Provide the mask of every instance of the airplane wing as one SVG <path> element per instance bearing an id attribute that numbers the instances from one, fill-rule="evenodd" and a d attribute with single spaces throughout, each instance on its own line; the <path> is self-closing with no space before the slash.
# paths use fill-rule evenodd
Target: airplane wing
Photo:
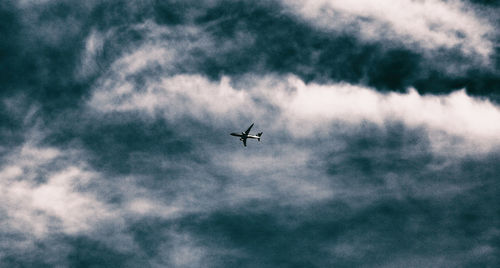
<path id="1" fill-rule="evenodd" d="M 247 139 L 245 138 L 246 139 L 242 139 L 243 144 L 246 148 L 246 143 Z"/>
<path id="2" fill-rule="evenodd" d="M 254 124 L 253 122 L 250 127 L 245 131 L 245 134 L 248 134 L 253 126 Z"/>

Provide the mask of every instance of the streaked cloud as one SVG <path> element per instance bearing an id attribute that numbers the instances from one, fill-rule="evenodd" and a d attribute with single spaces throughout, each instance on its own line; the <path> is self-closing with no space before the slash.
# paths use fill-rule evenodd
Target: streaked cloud
<path id="1" fill-rule="evenodd" d="M 417 46 L 425 49 L 460 48 L 465 54 L 476 53 L 486 58 L 493 52 L 493 44 L 490 39 L 494 33 L 494 29 L 487 20 L 474 13 L 472 9 L 462 2 L 458 1 L 440 1 L 436 0 L 426 1 L 394 1 L 390 0 L 377 2 L 369 1 L 332 1 L 328 0 L 320 1 L 290 1 L 284 0 L 283 4 L 309 22 L 323 29 L 341 32 L 352 32 L 359 31 L 360 37 L 368 41 L 379 41 L 384 40 L 400 42 L 408 46 Z"/>
<path id="2" fill-rule="evenodd" d="M 7 2 L 0 4 L 0 52 L 0 86 L 0 172 L 0 267 L 28 266 L 209 267 L 246 266 L 253 267 L 462 266 L 486 267 L 498 263 L 498 173 L 500 118 L 497 89 L 499 85 L 495 11 L 498 5 L 476 4 L 484 1 L 383 1 L 377 4 L 367 1 L 126 1 L 122 0 L 75 2 L 64 0 Z M 254 121 L 254 132 L 264 131 L 262 141 L 250 140 L 247 148 L 227 133 L 244 130 Z"/>
<path id="3" fill-rule="evenodd" d="M 345 123 L 354 126 L 367 122 L 382 126 L 389 122 L 401 122 L 410 128 L 425 128 L 431 141 L 437 146 L 451 147 L 458 146 L 462 152 L 486 152 L 497 149 L 500 142 L 497 134 L 500 130 L 500 109 L 489 101 L 468 96 L 463 90 L 441 96 L 421 95 L 411 88 L 408 93 L 381 93 L 369 88 L 346 84 L 332 84 L 328 85 L 308 84 L 296 77 L 252 77 L 251 86 L 240 84 L 241 88 L 233 87 L 228 77 L 218 82 L 212 82 L 205 78 L 195 75 L 176 75 L 168 78 L 163 78 L 148 85 L 140 91 L 134 91 L 132 86 L 109 88 L 102 90 L 97 89 L 89 103 L 92 108 L 105 112 L 120 111 L 142 111 L 154 115 L 160 115 L 169 120 L 174 120 L 187 116 L 202 120 L 210 118 L 223 118 L 234 121 L 245 116 L 246 111 L 251 111 L 251 118 L 266 122 L 266 127 L 273 127 L 275 131 L 286 128 L 292 136 L 305 137 L 309 135 L 327 134 L 335 123 Z M 127 81 L 115 81 L 111 78 L 109 84 L 127 84 Z M 453 142 L 457 137 L 459 142 Z"/>

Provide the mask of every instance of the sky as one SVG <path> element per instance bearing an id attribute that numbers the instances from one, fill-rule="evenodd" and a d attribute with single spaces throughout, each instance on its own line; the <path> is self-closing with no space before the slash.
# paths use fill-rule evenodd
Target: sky
<path id="1" fill-rule="evenodd" d="M 0 267 L 498 267 L 500 263 L 500 20 L 500 2 L 484 0 L 356 0 L 271 0 L 267 1 L 123 0 L 2 0 L 0 10 Z M 262 141 L 248 140 L 247 147 L 228 133 L 243 131 L 254 122 L 252 133 L 263 132 Z"/>

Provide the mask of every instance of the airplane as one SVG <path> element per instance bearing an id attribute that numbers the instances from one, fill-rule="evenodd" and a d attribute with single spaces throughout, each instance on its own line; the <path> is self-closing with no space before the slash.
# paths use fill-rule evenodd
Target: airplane
<path id="1" fill-rule="evenodd" d="M 261 132 L 256 135 L 250 135 L 249 133 L 254 124 L 253 122 L 250 127 L 244 132 L 241 132 L 241 134 L 237 133 L 230 133 L 230 135 L 240 137 L 240 141 L 242 141 L 244 146 L 246 147 L 246 142 L 247 138 L 260 140 L 263 133 L 264 132 Z"/>

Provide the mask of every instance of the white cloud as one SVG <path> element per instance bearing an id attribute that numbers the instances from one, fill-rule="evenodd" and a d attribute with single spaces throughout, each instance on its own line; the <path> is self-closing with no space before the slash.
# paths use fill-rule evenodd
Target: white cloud
<path id="1" fill-rule="evenodd" d="M 229 79 L 224 79 L 217 83 L 212 83 L 202 76 L 194 75 L 179 75 L 172 77 L 164 78 L 157 82 L 148 84 L 146 88 L 138 92 L 129 85 L 107 88 L 100 90 L 95 94 L 90 102 L 90 105 L 104 111 L 123 111 L 138 110 L 146 112 L 153 115 L 158 111 L 166 117 L 173 119 L 179 119 L 183 117 L 187 114 L 201 120 L 208 116 L 215 117 L 219 116 L 228 117 L 232 115 L 232 117 L 243 114 L 246 110 L 250 111 L 252 107 L 248 94 L 243 91 L 236 91 L 229 84 Z"/>
<path id="2" fill-rule="evenodd" d="M 85 170 L 81 163 L 73 163 L 64 167 L 57 167 L 58 162 L 65 162 L 59 158 L 63 153 L 53 148 L 34 147 L 25 144 L 19 151 L 9 154 L 9 163 L 3 166 L 0 171 L 3 176 L 0 185 L 1 199 L 1 206 L 7 213 L 7 219 L 6 223 L 9 229 L 31 234 L 38 238 L 42 238 L 53 232 L 59 232 L 69 234 L 74 234 L 87 231 L 98 222 L 115 217 L 111 209 L 103 203 L 98 201 L 93 194 L 79 191 L 78 188 L 89 183 L 89 180 L 96 179 L 96 174 Z"/>
<path id="3" fill-rule="evenodd" d="M 25 132 L 25 143 L 11 150 L 3 156 L 5 161 L 0 165 L 0 210 L 2 217 L 0 224 L 0 232 L 7 241 L 0 244 L 0 251 L 16 254 L 23 252 L 36 250 L 36 241 L 44 241 L 56 247 L 65 243 L 53 238 L 62 235 L 78 235 L 89 236 L 108 244 L 112 247 L 119 250 L 129 250 L 134 247 L 132 240 L 124 231 L 124 218 L 133 212 L 128 209 L 106 203 L 95 187 L 107 186 L 103 175 L 92 170 L 86 162 L 84 153 L 76 149 L 68 149 L 62 150 L 55 147 L 41 145 L 44 135 L 39 124 Z M 61 262 L 60 256 L 53 256 L 53 264 Z M 37 121 L 32 118 L 24 121 Z M 101 235 L 106 232 L 106 236 Z M 117 241 L 121 242 L 113 245 Z"/>
<path id="4" fill-rule="evenodd" d="M 85 49 L 81 57 L 81 63 L 77 71 L 76 76 L 79 77 L 85 78 L 91 75 L 93 75 L 100 71 L 100 68 L 98 62 L 98 58 L 102 51 L 104 45 L 105 37 L 102 33 L 94 29 L 87 38 L 85 44 Z"/>
<path id="5" fill-rule="evenodd" d="M 191 235 L 184 233 L 171 232 L 169 235 L 169 239 L 171 242 L 167 244 L 168 246 L 164 255 L 168 256 L 168 260 L 166 262 L 175 267 L 199 267 L 203 266 L 203 261 L 206 256 L 206 248 L 199 246 L 197 242 Z M 160 250 L 164 249 L 163 246 Z"/>
<path id="6" fill-rule="evenodd" d="M 429 198 L 436 196 L 443 198 L 452 197 L 475 186 L 458 187 L 452 183 L 431 182 L 429 187 L 424 187 L 400 174 L 395 183 L 389 179 L 390 174 L 377 174 L 387 179 L 384 185 L 360 189 L 356 186 L 343 184 L 341 176 L 349 176 L 357 173 L 340 174 L 333 179 L 317 161 L 320 154 L 326 150 L 343 152 L 347 149 L 340 136 L 354 133 L 367 123 L 376 125 L 382 129 L 388 124 L 396 122 L 427 134 L 434 153 L 456 157 L 466 155 L 486 153 L 500 148 L 500 109 L 489 101 L 468 96 L 463 90 L 440 96 L 422 95 L 411 89 L 408 93 L 381 93 L 371 88 L 342 83 L 322 85 L 305 83 L 295 76 L 249 76 L 235 83 L 226 77 L 219 81 L 211 81 L 199 75 L 175 75 L 150 81 L 147 86 L 139 91 L 131 89 L 125 92 L 120 88 L 96 88 L 88 103 L 89 108 L 103 113 L 116 112 L 138 112 L 151 116 L 161 116 L 177 129 L 181 135 L 198 135 L 191 129 L 183 129 L 183 123 L 186 118 L 209 122 L 214 128 L 221 129 L 237 126 L 243 128 L 252 120 L 256 122 L 255 131 L 264 131 L 263 147 L 252 143 L 244 152 L 212 142 L 210 137 L 200 145 L 206 152 L 222 152 L 210 156 L 211 166 L 222 173 L 229 181 L 221 180 L 202 166 L 192 163 L 175 162 L 161 163 L 178 171 L 178 176 L 189 179 L 170 183 L 170 188 L 181 194 L 169 197 L 167 201 L 156 203 L 153 195 L 135 195 L 128 204 L 129 210 L 137 214 L 155 215 L 171 219 L 187 213 L 208 213 L 214 209 L 238 207 L 253 200 L 272 200 L 274 205 L 305 206 L 331 199 L 343 200 L 352 208 L 363 207 L 387 195 L 402 198 L 407 195 Z M 121 84 L 119 79 L 103 77 L 101 83 L 107 83 L 107 79 L 113 80 L 112 84 Z M 425 167 L 443 171 L 446 167 L 430 165 Z M 242 146 L 235 139 L 234 146 Z M 343 165 L 341 161 L 331 165 Z M 304 140 L 308 146 L 300 145 Z M 420 152 L 409 152 L 412 156 Z M 318 143 L 311 146 L 311 140 Z"/>
<path id="7" fill-rule="evenodd" d="M 66 255 L 70 253 L 67 242 L 60 240 L 61 236 L 81 236 L 98 241 L 111 249 L 127 254 L 136 253 L 140 248 L 134 239 L 127 223 L 150 217 L 172 220 L 188 213 L 201 212 L 214 205 L 207 196 L 213 194 L 214 189 L 199 185 L 202 178 L 207 177 L 204 182 L 213 179 L 205 174 L 192 173 L 202 168 L 190 166 L 189 176 L 194 176 L 192 180 L 168 184 L 174 189 L 152 189 L 142 186 L 144 178 L 140 176 L 128 176 L 117 178 L 94 171 L 87 162 L 88 156 L 77 148 L 63 150 L 55 147 L 41 145 L 45 133 L 40 130 L 41 126 L 37 125 L 34 129 L 27 131 L 24 144 L 8 152 L 0 166 L 0 212 L 2 216 L 0 223 L 0 235 L 6 238 L 0 244 L 0 257 L 38 251 L 37 242 L 42 241 L 51 247 L 65 247 L 65 251 L 56 256 L 50 256 L 50 264 L 60 264 L 65 262 Z M 172 232 L 172 237 L 176 242 L 160 242 L 168 246 L 162 254 L 168 255 L 168 261 L 180 265 L 186 265 L 203 258 L 204 247 L 191 238 Z M 120 202 L 110 202 L 108 194 L 119 198 Z M 178 163 L 169 163 L 178 167 Z"/>
<path id="8" fill-rule="evenodd" d="M 412 89 L 407 93 L 396 93 L 384 94 L 369 88 L 340 83 L 326 85 L 306 84 L 295 76 L 279 77 L 255 77 L 251 87 L 234 88 L 227 77 L 218 82 L 212 82 L 198 75 L 178 75 L 150 83 L 143 91 L 124 91 L 120 88 L 97 89 L 89 102 L 90 106 L 103 112 L 116 111 L 142 111 L 154 115 L 160 114 L 169 120 L 181 120 L 187 116 L 201 120 L 210 119 L 215 125 L 225 120 L 244 122 L 251 113 L 250 118 L 260 121 L 261 126 L 268 131 L 288 130 L 290 135 L 300 138 L 306 138 L 311 135 L 328 135 L 334 130 L 342 131 L 334 124 L 339 123 L 354 127 L 366 121 L 383 127 L 387 122 L 403 122 L 407 127 L 426 129 L 431 141 L 437 150 L 455 147 L 460 151 L 471 152 L 486 152 L 500 147 L 500 109 L 487 100 L 470 97 L 463 90 L 440 96 L 421 95 Z"/>
<path id="9" fill-rule="evenodd" d="M 231 45 L 220 47 L 199 29 L 190 26 L 168 27 L 160 26 L 150 21 L 133 26 L 146 35 L 145 42 L 139 47 L 125 54 L 111 65 L 110 71 L 102 75 L 94 86 L 94 93 L 89 102 L 89 106 L 103 112 L 114 111 L 140 111 L 152 116 L 162 116 L 168 120 L 181 120 L 187 116 L 201 121 L 206 120 L 219 125 L 229 121 L 233 123 L 251 120 L 259 120 L 266 131 L 288 130 L 292 136 L 303 138 L 312 135 L 329 135 L 332 130 L 343 131 L 331 127 L 337 123 L 355 126 L 367 122 L 381 126 L 392 121 L 402 122 L 409 128 L 425 128 L 436 151 L 449 151 L 453 153 L 489 151 L 500 144 L 499 108 L 488 101 L 469 97 L 463 90 L 440 96 L 422 96 L 412 89 L 407 93 L 382 94 L 371 88 L 340 83 L 326 85 L 306 84 L 295 76 L 248 76 L 242 81 L 232 81 L 226 77 L 214 82 L 201 75 L 173 75 L 181 62 L 187 68 L 193 60 L 190 51 L 197 50 L 206 52 L 232 49 Z M 412 27 L 416 27 L 421 33 L 410 38 L 425 43 L 454 46 L 445 38 L 450 30 L 461 30 L 479 40 L 489 30 L 487 23 L 476 35 L 470 27 L 479 27 L 480 21 L 457 2 L 414 1 L 399 3 L 384 1 L 378 5 L 372 3 L 358 4 L 349 4 L 345 1 L 332 2 L 326 1 L 308 2 L 304 5 L 288 2 L 309 16 L 318 15 L 319 10 L 338 9 L 355 17 L 367 17 L 390 22 L 404 40 L 404 34 L 409 34 Z M 138 74 L 145 76 L 145 82 L 138 86 L 131 77 Z M 456 16 L 462 16 L 461 21 L 471 22 L 466 25 L 456 25 Z M 143 70 L 159 68 L 156 73 L 144 74 Z M 441 25 L 429 33 L 429 24 Z M 415 26 L 407 21 L 416 21 L 426 25 Z M 447 40 L 440 43 L 438 34 Z M 424 14 L 424 20 L 413 19 Z M 403 11 L 398 12 L 400 5 L 405 7 Z"/>
<path id="10" fill-rule="evenodd" d="M 442 47 L 449 48 L 460 47 L 465 54 L 476 53 L 486 57 L 491 53 L 493 48 L 492 44 L 488 39 L 495 29 L 486 20 L 473 13 L 462 1 L 450 1 L 428 0 L 421 1 L 405 0 L 385 0 L 381 1 L 359 0 L 355 1 L 345 0 L 310 0 L 306 1 L 288 0 L 283 0 L 284 7 L 288 7 L 290 11 L 316 26 L 323 29 L 344 32 L 359 31 L 361 38 L 368 40 L 389 40 L 401 42 L 410 46 L 417 45 L 426 49 L 436 49 Z"/>
<path id="11" fill-rule="evenodd" d="M 209 55 L 218 52 L 236 48 L 240 43 L 247 43 L 249 40 L 242 37 L 236 39 L 236 43 L 231 42 L 227 43 L 218 43 L 209 35 L 200 28 L 188 25 L 170 26 L 159 25 L 151 20 L 147 20 L 139 24 L 131 25 L 131 29 L 140 33 L 143 37 L 140 42 L 126 43 L 119 48 L 125 53 L 120 58 L 113 63 L 107 75 L 111 75 L 121 78 L 131 74 L 139 72 L 152 67 L 161 67 L 162 71 L 173 72 L 180 68 L 189 68 L 198 59 L 192 55 L 199 51 Z M 87 38 L 86 42 L 85 57 L 92 57 L 101 49 L 104 42 L 118 42 L 123 34 L 118 27 L 113 27 L 104 32 L 92 31 Z"/>
<path id="12" fill-rule="evenodd" d="M 500 109 L 489 101 L 470 97 L 462 90 L 445 95 L 438 96 L 430 95 L 421 95 L 413 89 L 406 93 L 398 93 L 382 94 L 372 89 L 344 84 L 328 85 L 305 84 L 295 77 L 288 81 L 295 86 L 297 91 L 278 103 L 282 108 L 284 117 L 295 124 L 293 128 L 306 125 L 308 127 L 302 129 L 299 135 L 312 135 L 316 129 L 335 121 L 346 122 L 355 125 L 367 121 L 382 126 L 389 121 L 403 122 L 407 126 L 411 128 L 426 128 L 430 136 L 431 141 L 441 144 L 442 139 L 451 139 L 457 137 L 467 144 L 472 144 L 478 151 L 487 151 L 500 145 L 500 120 Z M 461 144 L 449 144 L 453 146 Z M 449 136 L 440 136 L 444 134 Z"/>

